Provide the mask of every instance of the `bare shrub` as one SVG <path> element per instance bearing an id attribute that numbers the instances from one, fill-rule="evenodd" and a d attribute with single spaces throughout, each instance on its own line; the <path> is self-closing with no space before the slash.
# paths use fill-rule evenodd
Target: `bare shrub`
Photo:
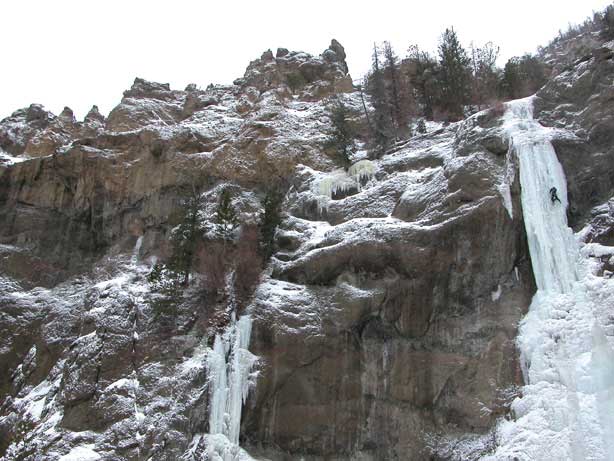
<path id="1" fill-rule="evenodd" d="M 505 104 L 500 100 L 497 100 L 492 103 L 490 110 L 491 114 L 496 117 L 499 117 L 503 116 L 506 110 Z"/>
<path id="2" fill-rule="evenodd" d="M 259 234 L 258 227 L 254 225 L 243 226 L 241 234 L 236 246 L 234 255 L 235 267 L 235 275 L 234 286 L 237 299 L 242 306 L 249 300 L 258 281 L 262 270 L 263 261 L 259 251 Z"/>
<path id="3" fill-rule="evenodd" d="M 229 268 L 228 256 L 229 250 L 223 242 L 207 242 L 198 249 L 198 272 L 203 275 L 203 283 L 205 291 L 208 295 L 214 296 L 218 296 L 224 293 L 226 275 Z"/>

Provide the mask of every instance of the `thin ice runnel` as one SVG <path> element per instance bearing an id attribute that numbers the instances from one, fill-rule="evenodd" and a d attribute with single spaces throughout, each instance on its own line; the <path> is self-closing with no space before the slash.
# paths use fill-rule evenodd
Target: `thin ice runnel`
<path id="1" fill-rule="evenodd" d="M 595 282 L 585 270 L 585 262 L 580 256 L 579 245 L 566 221 L 567 195 L 565 176 L 549 138 L 549 131 L 532 118 L 532 99 L 510 102 L 505 118 L 506 127 L 519 162 L 523 214 L 533 269 L 538 289 L 529 310 L 519 329 L 518 344 L 524 365 L 525 383 L 521 398 L 516 399 L 512 407 L 517 418 L 513 421 L 501 421 L 498 430 L 499 446 L 494 454 L 484 457 L 489 460 L 614 460 L 614 352 L 598 322 L 596 313 L 605 294 L 613 288 L 602 282 Z M 552 187 L 556 187 L 561 203 L 551 201 L 549 192 Z M 599 286 L 603 293 L 593 292 Z"/>

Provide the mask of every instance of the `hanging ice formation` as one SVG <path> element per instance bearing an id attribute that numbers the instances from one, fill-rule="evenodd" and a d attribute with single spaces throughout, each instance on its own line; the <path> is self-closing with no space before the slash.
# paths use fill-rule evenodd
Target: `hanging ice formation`
<path id="1" fill-rule="evenodd" d="M 537 291 L 526 316 L 520 324 L 518 340 L 525 381 L 521 396 L 512 405 L 514 420 L 500 423 L 497 434 L 499 446 L 494 454 L 484 457 L 489 460 L 614 460 L 614 373 L 613 326 L 606 320 L 613 307 L 614 282 L 591 274 L 591 264 L 566 222 L 567 192 L 565 176 L 549 138 L 550 131 L 533 119 L 531 98 L 509 103 L 505 119 L 513 150 L 519 160 L 522 208 Z M 561 203 L 551 201 L 549 191 L 555 186 Z"/>
<path id="2" fill-rule="evenodd" d="M 321 174 L 314 182 L 312 186 L 312 191 L 317 198 L 318 212 L 321 213 L 328 210 L 328 205 L 335 195 L 341 193 L 345 194 L 353 190 L 360 191 L 365 182 L 372 178 L 376 172 L 376 165 L 370 160 L 365 159 L 357 162 L 350 166 L 347 172 L 341 169 L 328 173 Z"/>
<path id="3" fill-rule="evenodd" d="M 245 315 L 236 320 L 233 313 L 232 321 L 222 334 L 216 336 L 213 347 L 208 353 L 206 366 L 209 378 L 210 401 L 209 406 L 209 433 L 206 437 L 206 444 L 207 460 L 212 461 L 246 461 L 251 459 L 247 453 L 239 447 L 239 441 L 242 407 L 247 397 L 253 376 L 252 371 L 256 361 L 256 357 L 248 349 L 251 333 L 252 321 L 250 315 Z"/>

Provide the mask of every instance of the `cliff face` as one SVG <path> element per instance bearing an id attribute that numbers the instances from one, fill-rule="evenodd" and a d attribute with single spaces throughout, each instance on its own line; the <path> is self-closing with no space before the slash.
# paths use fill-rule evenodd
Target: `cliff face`
<path id="1" fill-rule="evenodd" d="M 202 454 L 196 435 L 208 432 L 210 383 L 205 360 L 225 307 L 201 295 L 197 286 L 190 287 L 172 319 L 155 313 L 147 277 L 155 258 L 165 257 L 174 213 L 197 179 L 203 187 L 203 215 L 211 216 L 221 186 L 230 186 L 242 222 L 253 223 L 261 211 L 264 192 L 272 182 L 286 184 L 282 222 L 276 233 L 277 249 L 245 310 L 254 318 L 250 349 L 259 359 L 254 384 L 243 410 L 241 445 L 256 459 L 457 459 L 474 459 L 493 448 L 492 427 L 508 410 L 522 379 L 514 338 L 535 288 L 522 220 L 516 159 L 509 153 L 499 114 L 488 110 L 449 126 L 430 124 L 427 133 L 395 146 L 379 160 L 367 161 L 361 151 L 349 172 L 337 169 L 321 148 L 329 125 L 326 107 L 332 94 L 359 113 L 363 105 L 348 76 L 344 50 L 336 41 L 319 57 L 280 49 L 249 64 L 245 76 L 230 86 L 188 87 L 183 91 L 138 79 L 106 120 L 94 109 L 79 123 L 66 108 L 58 118 L 33 105 L 0 122 L 0 366 L 0 453 L 3 459 L 57 459 L 66 454 L 81 459 L 198 459 Z M 602 206 L 614 193 L 611 86 L 613 71 L 610 45 L 598 45 L 593 53 L 553 79 L 536 95 L 536 114 L 544 124 L 559 125 L 555 145 L 569 180 L 571 221 L 578 229 L 592 219 L 591 233 L 605 242 L 612 237 L 611 212 Z"/>

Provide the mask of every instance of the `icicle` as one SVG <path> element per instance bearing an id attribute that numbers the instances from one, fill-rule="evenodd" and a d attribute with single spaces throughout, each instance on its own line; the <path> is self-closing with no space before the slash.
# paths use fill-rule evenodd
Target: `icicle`
<path id="1" fill-rule="evenodd" d="M 375 174 L 376 168 L 375 164 L 369 160 L 361 160 L 352 165 L 347 172 L 341 169 L 325 174 L 313 182 L 312 191 L 317 197 L 318 210 L 319 214 L 328 209 L 329 202 L 336 194 L 343 193 L 347 193 L 353 190 L 360 191 L 362 187 L 363 181 L 370 179 Z"/>
<path id="2" fill-rule="evenodd" d="M 354 178 L 359 185 L 363 180 L 367 180 L 374 176 L 376 169 L 376 165 L 371 161 L 366 159 L 357 162 L 352 165 L 348 170 L 348 175 Z"/>

